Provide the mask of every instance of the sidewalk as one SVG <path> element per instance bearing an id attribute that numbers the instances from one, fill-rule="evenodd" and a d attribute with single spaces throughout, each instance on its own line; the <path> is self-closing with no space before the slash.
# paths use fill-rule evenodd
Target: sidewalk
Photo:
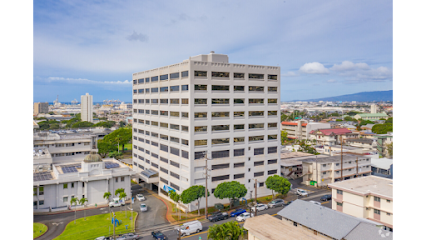
<path id="1" fill-rule="evenodd" d="M 51 215 L 64 213 L 68 213 L 78 211 L 88 210 L 92 209 L 107 208 L 109 207 L 108 204 L 102 204 L 95 206 L 95 205 L 83 207 L 84 206 L 77 206 L 77 210 L 75 210 L 75 206 L 73 206 L 72 205 L 71 210 L 64 210 L 48 212 L 37 212 L 33 211 L 33 215 Z M 131 203 L 131 200 L 127 200 L 126 202 L 125 200 L 126 205 Z"/>

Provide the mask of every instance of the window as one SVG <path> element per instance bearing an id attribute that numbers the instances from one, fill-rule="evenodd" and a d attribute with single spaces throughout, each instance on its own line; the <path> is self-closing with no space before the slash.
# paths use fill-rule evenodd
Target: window
<path id="1" fill-rule="evenodd" d="M 170 75 L 170 79 L 178 79 L 179 77 L 179 72 L 175 73 L 171 73 Z"/>
<path id="2" fill-rule="evenodd" d="M 246 87 L 242 86 L 234 86 L 234 92 L 244 92 L 244 88 Z"/>
<path id="3" fill-rule="evenodd" d="M 180 167 L 179 163 L 175 162 L 171 160 L 170 161 L 170 165 L 174 166 L 178 168 Z"/>
<path id="4" fill-rule="evenodd" d="M 204 157 L 204 152 L 195 152 L 194 155 L 194 159 L 203 159 Z"/>
<path id="5" fill-rule="evenodd" d="M 175 189 L 179 191 L 180 189 L 180 187 L 175 184 L 171 182 L 170 181 L 170 186 Z"/>
<path id="6" fill-rule="evenodd" d="M 33 196 L 36 196 L 37 194 L 37 188 L 33 188 Z"/>
<path id="7" fill-rule="evenodd" d="M 323 164 L 323 167 L 326 167 L 326 164 Z"/>
<path id="8" fill-rule="evenodd" d="M 140 99 L 139 98 L 138 103 L 144 103 L 144 99 Z"/>
<path id="9" fill-rule="evenodd" d="M 189 152 L 187 151 L 181 150 L 181 156 L 186 159 L 189 159 Z"/>
<path id="10" fill-rule="evenodd" d="M 182 131 L 187 132 L 189 131 L 188 126 L 183 126 L 182 124 L 181 129 Z"/>
<path id="11" fill-rule="evenodd" d="M 150 99 L 145 99 L 145 103 L 148 103 L 146 104 L 150 103 Z"/>
<path id="12" fill-rule="evenodd" d="M 259 166 L 264 165 L 264 161 L 256 161 L 258 162 L 254 162 L 254 166 Z"/>
<path id="13" fill-rule="evenodd" d="M 244 78 L 245 76 L 245 74 L 243 73 L 234 73 L 234 78 Z"/>
<path id="14" fill-rule="evenodd" d="M 342 195 L 343 193 L 343 191 L 341 190 L 337 190 L 337 194 L 338 194 Z"/>
<path id="15" fill-rule="evenodd" d="M 207 85 L 194 85 L 195 92 L 196 91 L 207 91 Z"/>
<path id="16" fill-rule="evenodd" d="M 259 182 L 259 187 L 263 187 L 264 186 L 264 182 Z"/>
<path id="17" fill-rule="evenodd" d="M 156 168 L 158 169 L 158 165 L 153 162 L 151 162 L 151 165 Z"/>
<path id="18" fill-rule="evenodd" d="M 168 92 L 168 87 L 161 87 L 160 90 L 160 92 Z"/>
<path id="19" fill-rule="evenodd" d="M 168 170 L 162 167 L 160 167 L 160 171 L 164 172 L 164 173 L 168 174 Z"/>
<path id="20" fill-rule="evenodd" d="M 204 140 L 194 140 L 194 146 L 200 146 L 207 145 L 207 139 L 202 139 Z"/>
<path id="21" fill-rule="evenodd" d="M 229 86 L 216 85 L 212 85 L 212 91 L 229 91 Z"/>
<path id="22" fill-rule="evenodd" d="M 250 138 L 249 136 L 249 141 L 263 141 L 264 140 L 264 136 L 251 136 Z"/>
<path id="23" fill-rule="evenodd" d="M 229 179 L 229 175 L 224 175 L 222 176 L 212 177 L 212 182 L 218 181 L 225 180 Z"/>
<path id="24" fill-rule="evenodd" d="M 264 112 L 262 111 L 249 111 L 249 116 L 264 116 Z"/>
<path id="25" fill-rule="evenodd" d="M 44 186 L 40 186 L 39 189 L 39 195 L 44 195 Z"/>
<path id="26" fill-rule="evenodd" d="M 160 144 L 160 150 L 167 152 L 168 152 L 168 146 L 166 145 Z"/>
<path id="27" fill-rule="evenodd" d="M 270 170 L 268 171 L 268 175 L 276 174 L 277 172 L 276 168 L 275 170 Z"/>
<path id="28" fill-rule="evenodd" d="M 124 182 L 124 177 L 121 177 L 121 182 Z"/>
<path id="29" fill-rule="evenodd" d="M 212 104 L 229 104 L 229 99 L 212 99 Z"/>
<path id="30" fill-rule="evenodd" d="M 194 114 L 194 118 L 207 118 L 207 112 L 195 112 Z"/>
<path id="31" fill-rule="evenodd" d="M 336 201 L 337 206 L 343 206 L 343 203 L 337 202 Z"/>
<path id="32" fill-rule="evenodd" d="M 244 178 L 244 173 L 240 174 L 236 174 L 234 175 L 234 179 Z"/>
<path id="33" fill-rule="evenodd" d="M 380 210 L 374 209 L 374 213 L 380 215 Z"/>
<path id="34" fill-rule="evenodd" d="M 277 140 L 277 135 L 268 135 L 268 140 Z"/>
<path id="35" fill-rule="evenodd" d="M 168 99 L 160 99 L 160 104 L 168 104 Z"/>
<path id="36" fill-rule="evenodd" d="M 158 110 L 152 110 L 151 113 L 151 115 L 158 115 Z"/>
<path id="37" fill-rule="evenodd" d="M 268 116 L 277 116 L 277 111 L 268 111 Z"/>
<path id="38" fill-rule="evenodd" d="M 249 104 L 263 104 L 264 103 L 264 99 L 249 99 Z"/>
<path id="39" fill-rule="evenodd" d="M 195 126 L 194 129 L 195 132 L 207 132 L 207 126 Z"/>
<path id="40" fill-rule="evenodd" d="M 148 83 L 150 80 L 150 78 L 145 78 L 145 82 Z"/>
<path id="41" fill-rule="evenodd" d="M 154 76 L 156 77 L 151 77 L 151 82 L 157 82 L 158 80 L 158 76 Z"/>
<path id="42" fill-rule="evenodd" d="M 189 145 L 189 141 L 184 139 L 182 139 L 182 143 L 183 145 L 187 145 L 188 146 Z"/>
<path id="43" fill-rule="evenodd" d="M 274 104 L 273 105 L 277 104 L 277 99 L 268 99 L 268 104 L 272 104 L 270 105 Z"/>
<path id="44" fill-rule="evenodd" d="M 277 128 L 277 123 L 268 123 L 268 128 Z"/>
<path id="45" fill-rule="evenodd" d="M 160 115 L 163 116 L 168 116 L 168 111 L 160 111 Z"/>
<path id="46" fill-rule="evenodd" d="M 170 137 L 170 141 L 173 142 L 179 143 L 179 138 L 174 137 Z"/>
<path id="47" fill-rule="evenodd" d="M 268 74 L 268 80 L 277 80 L 277 75 L 272 75 Z"/>
<path id="48" fill-rule="evenodd" d="M 187 85 L 182 85 L 181 89 L 182 87 L 182 91 L 188 91 L 189 90 L 189 86 Z"/>
<path id="49" fill-rule="evenodd" d="M 168 80 L 168 74 L 164 74 L 166 75 L 161 75 L 160 78 L 161 81 Z"/>
<path id="50" fill-rule="evenodd" d="M 254 177 L 264 176 L 264 172 L 263 171 L 261 172 L 256 172 L 254 173 Z"/>
<path id="51" fill-rule="evenodd" d="M 262 86 L 249 86 L 249 91 L 256 91 L 263 92 L 264 91 L 264 87 Z"/>
<path id="52" fill-rule="evenodd" d="M 179 85 L 175 86 L 170 86 L 170 92 L 177 91 L 179 91 Z"/>
<path id="53" fill-rule="evenodd" d="M 389 200 L 385 200 L 389 203 L 392 201 Z"/>
<path id="54" fill-rule="evenodd" d="M 156 121 L 152 121 L 151 124 L 153 126 L 158 126 L 158 122 Z"/>
<path id="55" fill-rule="evenodd" d="M 66 183 L 63 184 L 63 189 L 67 189 L 68 188 L 68 184 Z"/>
<path id="56" fill-rule="evenodd" d="M 33 206 L 37 206 L 37 201 L 33 201 Z"/>
<path id="57" fill-rule="evenodd" d="M 168 128 L 168 123 L 164 123 L 160 122 L 160 127 L 164 128 Z"/>
<path id="58" fill-rule="evenodd" d="M 212 165 L 212 170 L 223 169 L 229 168 L 229 163 L 227 164 L 222 164 Z"/>
<path id="59" fill-rule="evenodd" d="M 183 71 L 182 73 L 181 71 L 181 76 L 182 78 L 187 77 L 188 77 L 188 71 Z"/>
<path id="60" fill-rule="evenodd" d="M 186 99 L 181 99 L 181 104 L 184 105 L 188 105 L 189 103 L 189 99 L 185 98 Z"/>
<path id="61" fill-rule="evenodd" d="M 215 118 L 220 117 L 224 117 L 228 118 L 229 116 L 229 112 L 212 112 L 212 117 Z"/>
<path id="62" fill-rule="evenodd" d="M 234 163 L 234 168 L 244 167 L 245 163 L 243 162 L 239 163 Z"/>
<path id="63" fill-rule="evenodd" d="M 244 113 L 246 112 L 242 111 L 244 112 L 234 112 L 234 117 L 244 117 Z"/>
<path id="64" fill-rule="evenodd" d="M 178 179 L 180 179 L 180 176 L 177 174 L 171 171 L 170 170 L 170 174 L 173 178 L 174 177 Z"/>
<path id="65" fill-rule="evenodd" d="M 219 139 L 212 139 L 212 145 L 217 144 L 228 144 L 229 142 L 229 138 L 221 138 Z"/>
<path id="66" fill-rule="evenodd" d="M 179 99 L 170 99 L 170 104 L 179 104 Z"/>
<path id="67" fill-rule="evenodd" d="M 135 90 L 134 88 L 133 93 L 136 94 L 137 92 L 136 88 Z"/>
<path id="68" fill-rule="evenodd" d="M 219 78 L 229 78 L 229 72 L 213 72 L 211 73 L 212 77 Z"/>
<path id="69" fill-rule="evenodd" d="M 39 206 L 45 205 L 44 204 L 44 200 L 40 200 L 39 202 Z"/>
<path id="70" fill-rule="evenodd" d="M 258 123 L 256 124 L 249 124 L 249 129 L 263 129 L 264 128 L 264 124 L 262 123 Z"/>
<path id="71" fill-rule="evenodd" d="M 244 104 L 244 99 L 234 99 L 234 104 Z"/>
<path id="72" fill-rule="evenodd" d="M 74 188 L 74 183 L 71 183 L 71 188 Z"/>
<path id="73" fill-rule="evenodd" d="M 268 154 L 275 153 L 277 153 L 277 147 L 268 147 Z"/>
<path id="74" fill-rule="evenodd" d="M 264 74 L 249 74 L 249 79 L 264 79 Z"/>
<path id="75" fill-rule="evenodd" d="M 174 124 L 170 124 L 170 129 L 177 130 L 179 131 L 179 125 Z"/>
<path id="76" fill-rule="evenodd" d="M 138 89 L 138 93 L 142 93 L 140 94 L 144 93 L 144 89 Z"/>
<path id="77" fill-rule="evenodd" d="M 268 164 L 276 164 L 277 163 L 277 159 L 271 159 L 273 160 L 268 160 Z"/>
<path id="78" fill-rule="evenodd" d="M 245 137 L 235 137 L 234 139 L 234 143 L 244 143 L 245 139 Z"/>
<path id="79" fill-rule="evenodd" d="M 225 158 L 229 157 L 229 150 L 225 150 L 221 151 L 213 151 L 212 154 L 212 159 L 223 158 Z"/>
<path id="80" fill-rule="evenodd" d="M 194 99 L 194 104 L 207 104 L 207 99 Z"/>
<path id="81" fill-rule="evenodd" d="M 264 148 L 255 148 L 254 151 L 254 155 L 263 155 L 264 153 Z"/>
<path id="82" fill-rule="evenodd" d="M 149 87 L 148 89 L 147 87 L 145 90 L 145 93 L 149 93 L 150 91 Z M 146 102 L 149 103 L 149 102 L 150 101 Z"/>
<path id="83" fill-rule="evenodd" d="M 212 131 L 229 131 L 229 125 L 213 125 L 212 127 Z"/>
<path id="84" fill-rule="evenodd" d="M 239 156 L 244 156 L 245 154 L 245 149 L 234 149 L 234 157 Z"/>
<path id="85" fill-rule="evenodd" d="M 133 84 L 136 84 L 137 82 L 137 80 L 133 80 Z"/>
<path id="86" fill-rule="evenodd" d="M 171 117 L 179 117 L 179 112 L 175 112 L 171 111 L 170 114 Z"/>
<path id="87" fill-rule="evenodd" d="M 380 202 L 380 198 L 378 197 L 374 197 L 374 201 L 379 202 Z"/>
<path id="88" fill-rule="evenodd" d="M 207 71 L 194 71 L 194 76 L 197 77 L 207 77 Z"/>
<path id="89" fill-rule="evenodd" d="M 336 166 L 339 166 L 339 163 L 336 163 Z"/>
<path id="90" fill-rule="evenodd" d="M 158 88 L 151 88 L 151 92 L 154 93 L 154 92 L 158 92 Z"/>

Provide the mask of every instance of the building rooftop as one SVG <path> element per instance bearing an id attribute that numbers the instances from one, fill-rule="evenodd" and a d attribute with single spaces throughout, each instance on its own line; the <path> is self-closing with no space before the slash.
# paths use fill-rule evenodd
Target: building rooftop
<path id="1" fill-rule="evenodd" d="M 302 165 L 302 160 L 308 158 L 316 156 L 312 154 L 300 152 L 281 152 L 281 157 L 280 164 L 283 166 L 289 166 Z M 319 158 L 323 158 L 329 156 L 327 155 L 319 154 L 321 155 L 316 155 Z"/>
<path id="2" fill-rule="evenodd" d="M 296 126 L 299 124 L 296 122 L 288 122 L 284 121 L 280 123 L 283 125 L 287 125 Z M 307 123 L 302 123 L 302 126 L 307 126 Z"/>
<path id="3" fill-rule="evenodd" d="M 304 162 L 316 162 L 321 163 L 336 162 L 340 162 L 341 160 L 341 155 L 334 156 L 324 155 L 323 156 L 325 157 L 318 158 L 320 157 L 314 158 L 316 157 L 306 158 L 300 161 Z M 351 160 L 355 161 L 358 158 L 371 158 L 367 155 L 362 155 L 348 154 L 344 154 L 343 156 L 343 160 L 346 161 Z M 316 155 L 319 156 L 321 155 Z"/>
<path id="4" fill-rule="evenodd" d="M 331 128 L 329 129 L 321 129 L 313 130 L 309 133 L 312 134 L 322 134 L 327 136 L 332 135 L 343 135 L 348 134 L 353 132 L 351 131 L 346 128 Z"/>
<path id="5" fill-rule="evenodd" d="M 382 117 L 387 117 L 387 114 L 383 113 L 369 113 L 365 114 L 357 114 L 358 116 L 363 117 L 380 117 L 384 116 Z"/>
<path id="6" fill-rule="evenodd" d="M 372 195 L 384 197 L 391 200 L 393 199 L 393 181 L 394 180 L 375 176 L 367 176 L 363 177 L 351 179 L 340 182 L 332 183 L 328 184 L 329 187 L 337 189 L 354 193 L 360 195 L 365 195 L 363 196 Z"/>
<path id="7" fill-rule="evenodd" d="M 389 169 L 390 167 L 393 163 L 393 159 L 383 158 L 371 158 L 371 166 L 382 169 Z"/>
<path id="8" fill-rule="evenodd" d="M 361 138 L 350 138 L 345 140 L 347 141 L 345 142 L 355 142 L 366 143 L 370 144 L 374 142 L 374 140 L 373 139 Z"/>
<path id="9" fill-rule="evenodd" d="M 306 231 L 300 228 L 293 227 L 286 224 L 282 221 L 268 214 L 264 214 L 246 220 L 243 227 L 249 231 L 256 239 L 261 240 L 271 240 L 294 239 L 323 239 L 323 238 L 311 232 Z"/>

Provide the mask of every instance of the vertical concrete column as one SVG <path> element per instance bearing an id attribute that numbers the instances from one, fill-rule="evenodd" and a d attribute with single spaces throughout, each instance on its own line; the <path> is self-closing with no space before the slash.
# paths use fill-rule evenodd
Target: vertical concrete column
<path id="1" fill-rule="evenodd" d="M 58 182 L 56 189 L 56 206 L 53 207 L 55 207 L 59 206 L 59 185 L 60 185 Z M 46 200 L 46 197 L 45 198 Z"/>

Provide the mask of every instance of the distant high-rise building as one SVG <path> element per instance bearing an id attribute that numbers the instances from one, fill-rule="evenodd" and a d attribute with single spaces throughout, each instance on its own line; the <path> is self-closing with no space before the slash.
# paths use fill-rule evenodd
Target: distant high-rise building
<path id="1" fill-rule="evenodd" d="M 373 113 L 377 113 L 377 105 L 373 104 L 371 106 L 371 111 L 369 112 Z"/>
<path id="2" fill-rule="evenodd" d="M 93 96 L 88 93 L 85 94 L 87 95 L 82 95 L 81 98 L 81 121 L 93 122 Z"/>
<path id="3" fill-rule="evenodd" d="M 37 102 L 39 103 L 34 103 L 34 115 L 38 115 L 40 113 L 48 113 L 48 102 Z"/>

